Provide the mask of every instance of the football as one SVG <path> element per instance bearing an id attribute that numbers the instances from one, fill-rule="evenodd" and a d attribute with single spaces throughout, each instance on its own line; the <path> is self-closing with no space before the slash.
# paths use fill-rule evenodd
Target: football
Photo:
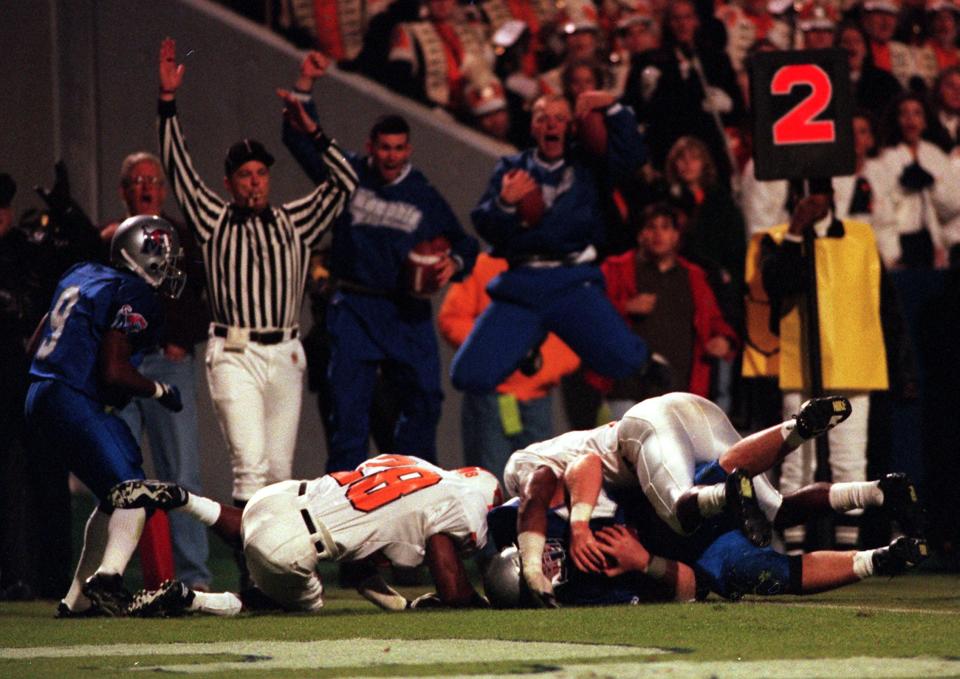
<path id="1" fill-rule="evenodd" d="M 441 264 L 446 256 L 450 254 L 451 248 L 449 240 L 442 235 L 429 240 L 419 242 L 410 251 L 407 257 L 405 271 L 407 288 L 413 295 L 426 297 L 432 295 L 440 289 L 439 276 Z"/>
<path id="2" fill-rule="evenodd" d="M 602 156 L 607 154 L 608 138 L 605 117 L 603 111 L 595 109 L 590 111 L 585 115 L 577 119 L 577 138 L 589 154 L 596 156 Z"/>
<path id="3" fill-rule="evenodd" d="M 526 226 L 535 226 L 540 223 L 546 208 L 541 188 L 538 184 L 535 188 L 523 196 L 517 206 L 517 211 L 522 223 Z"/>

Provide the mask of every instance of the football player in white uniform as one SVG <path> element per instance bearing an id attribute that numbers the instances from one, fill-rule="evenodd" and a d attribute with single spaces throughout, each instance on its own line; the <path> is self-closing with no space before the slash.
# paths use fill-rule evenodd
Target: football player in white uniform
<path id="1" fill-rule="evenodd" d="M 461 559 L 483 548 L 487 538 L 486 513 L 503 499 L 496 476 L 477 466 L 448 471 L 409 455 L 380 455 L 364 462 L 354 471 L 335 472 L 310 481 L 283 481 L 258 490 L 242 511 L 190 493 L 172 483 L 132 480 L 117 485 L 109 495 L 115 507 L 154 507 L 186 511 L 229 541 L 241 541 L 252 579 L 259 589 L 278 605 L 289 610 L 316 611 L 323 607 L 323 586 L 316 566 L 323 560 L 354 563 L 364 574 L 356 588 L 370 601 L 387 610 L 440 605 L 456 607 L 486 605 L 485 600 L 472 588 Z M 130 608 L 130 615 L 169 615 L 192 609 L 227 616 L 241 611 L 241 600 L 234 595 L 193 592 L 177 581 L 169 581 L 157 591 L 139 593 Z M 379 577 L 373 558 L 383 556 L 396 566 L 414 567 L 426 560 L 438 591 L 411 603 Z"/>
<path id="2" fill-rule="evenodd" d="M 598 502 L 604 504 L 601 483 L 618 490 L 640 487 L 660 518 L 679 534 L 692 534 L 704 519 L 727 511 L 753 545 L 763 547 L 770 543 L 771 523 L 780 507 L 781 498 L 766 478 L 760 475 L 805 441 L 823 433 L 850 416 L 850 404 L 844 397 L 832 396 L 805 402 L 796 416 L 776 426 L 741 439 L 721 409 L 707 399 L 688 393 L 672 393 L 638 403 L 620 420 L 592 430 L 570 432 L 516 452 L 508 462 L 503 476 L 508 494 L 522 498 L 518 518 L 518 543 L 526 583 L 542 605 L 555 606 L 551 584 L 541 571 L 547 509 L 562 502 L 565 486 L 570 495 L 570 556 L 576 568 L 593 573 L 604 570 L 605 557 L 588 524 Z M 697 486 L 694 481 L 697 463 L 713 463 L 724 482 L 709 486 Z"/>

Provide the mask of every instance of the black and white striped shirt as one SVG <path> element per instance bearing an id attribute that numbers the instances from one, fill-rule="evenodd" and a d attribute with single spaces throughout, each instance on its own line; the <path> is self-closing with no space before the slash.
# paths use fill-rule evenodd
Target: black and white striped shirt
<path id="1" fill-rule="evenodd" d="M 203 253 L 213 321 L 225 325 L 260 330 L 292 328 L 298 324 L 302 299 L 307 280 L 310 253 L 342 210 L 357 184 L 356 174 L 336 144 L 324 138 L 317 144 L 330 175 L 306 197 L 269 209 L 269 214 L 259 214 L 226 202 L 202 182 L 192 165 L 176 112 L 175 102 L 161 102 L 159 109 L 159 140 L 164 168 L 187 223 L 196 235 Z"/>

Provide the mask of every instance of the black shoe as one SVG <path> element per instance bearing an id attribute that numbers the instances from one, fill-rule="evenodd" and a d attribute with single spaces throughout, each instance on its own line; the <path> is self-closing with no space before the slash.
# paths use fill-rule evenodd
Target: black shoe
<path id="1" fill-rule="evenodd" d="M 874 569 L 874 575 L 894 576 L 902 573 L 909 568 L 914 567 L 928 557 L 929 553 L 926 540 L 903 536 L 891 542 L 889 546 L 875 550 L 872 557 Z"/>
<path id="2" fill-rule="evenodd" d="M 751 478 L 738 469 L 730 473 L 725 482 L 726 512 L 732 519 L 736 525 L 752 544 L 759 547 L 765 547 L 770 544 L 772 537 L 772 530 L 770 522 L 760 509 L 753 484 Z"/>
<path id="3" fill-rule="evenodd" d="M 113 507 L 121 509 L 148 508 L 171 510 L 184 506 L 188 501 L 189 493 L 175 483 L 152 480 L 129 480 L 120 483 L 113 487 L 107 494 L 107 499 Z"/>
<path id="4" fill-rule="evenodd" d="M 85 610 L 76 612 L 70 609 L 66 602 L 61 600 L 58 605 L 55 617 L 58 619 L 75 619 L 80 618 L 103 617 L 107 616 L 107 613 L 95 607 L 91 607 Z"/>
<path id="5" fill-rule="evenodd" d="M 848 398 L 841 396 L 828 396 L 819 398 L 809 399 L 802 404 L 797 415 L 795 415 L 797 431 L 803 439 L 815 438 L 847 419 L 853 411 Z"/>
<path id="6" fill-rule="evenodd" d="M 184 615 L 188 610 L 195 598 L 195 593 L 181 581 L 173 579 L 163 582 L 157 590 L 140 590 L 134 596 L 128 610 L 129 615 L 133 617 L 174 617 Z"/>
<path id="7" fill-rule="evenodd" d="M 899 525 L 901 530 L 908 536 L 922 539 L 926 538 L 924 510 L 919 502 L 915 487 L 908 477 L 902 473 L 892 473 L 886 475 L 879 480 L 879 487 L 884 496 L 883 507 Z"/>
<path id="8" fill-rule="evenodd" d="M 83 594 L 89 598 L 94 607 L 110 616 L 117 617 L 125 616 L 132 599 L 130 594 L 123 585 L 123 577 L 119 574 L 95 574 L 87 579 L 82 588 Z"/>

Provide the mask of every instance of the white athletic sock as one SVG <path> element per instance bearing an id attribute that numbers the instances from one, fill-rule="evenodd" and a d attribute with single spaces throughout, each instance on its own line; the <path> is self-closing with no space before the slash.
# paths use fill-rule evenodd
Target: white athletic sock
<path id="1" fill-rule="evenodd" d="M 88 519 L 85 530 L 83 547 L 73 580 L 64 601 L 71 611 L 78 612 L 85 610 L 90 607 L 90 602 L 82 593 L 82 587 L 86 579 L 93 575 L 97 567 L 101 563 L 107 542 L 109 515 L 95 508 Z"/>
<path id="2" fill-rule="evenodd" d="M 870 506 L 881 506 L 883 502 L 883 494 L 879 487 L 879 483 L 875 481 L 845 482 L 832 484 L 829 493 L 829 502 L 832 509 L 839 512 L 844 512 L 854 509 L 860 509 Z"/>
<path id="3" fill-rule="evenodd" d="M 242 609 L 242 602 L 238 596 L 231 592 L 214 593 L 200 592 L 195 592 L 195 597 L 188 609 L 202 612 L 219 616 L 229 617 L 238 615 Z"/>
<path id="4" fill-rule="evenodd" d="M 781 425 L 780 431 L 787 447 L 791 450 L 798 448 L 804 443 L 805 439 L 797 432 L 796 427 L 797 423 L 795 418 L 784 421 Z"/>
<path id="5" fill-rule="evenodd" d="M 108 526 L 108 536 L 102 562 L 97 569 L 97 573 L 112 573 L 123 574 L 139 542 L 146 520 L 146 511 L 141 508 L 136 509 L 116 509 L 110 518 Z"/>
<path id="6" fill-rule="evenodd" d="M 193 493 L 189 493 L 187 503 L 178 511 L 183 511 L 207 526 L 213 526 L 219 518 L 221 511 L 221 507 L 220 503 L 205 497 L 197 495 Z"/>
<path id="7" fill-rule="evenodd" d="M 702 517 L 707 518 L 718 514 L 722 512 L 726 505 L 725 484 L 716 484 L 697 489 L 697 501 L 698 509 Z"/>
<path id="8" fill-rule="evenodd" d="M 872 576 L 874 571 L 873 560 L 873 555 L 876 550 L 865 550 L 856 552 L 853 557 L 853 570 L 855 575 L 861 580 L 867 577 Z"/>

